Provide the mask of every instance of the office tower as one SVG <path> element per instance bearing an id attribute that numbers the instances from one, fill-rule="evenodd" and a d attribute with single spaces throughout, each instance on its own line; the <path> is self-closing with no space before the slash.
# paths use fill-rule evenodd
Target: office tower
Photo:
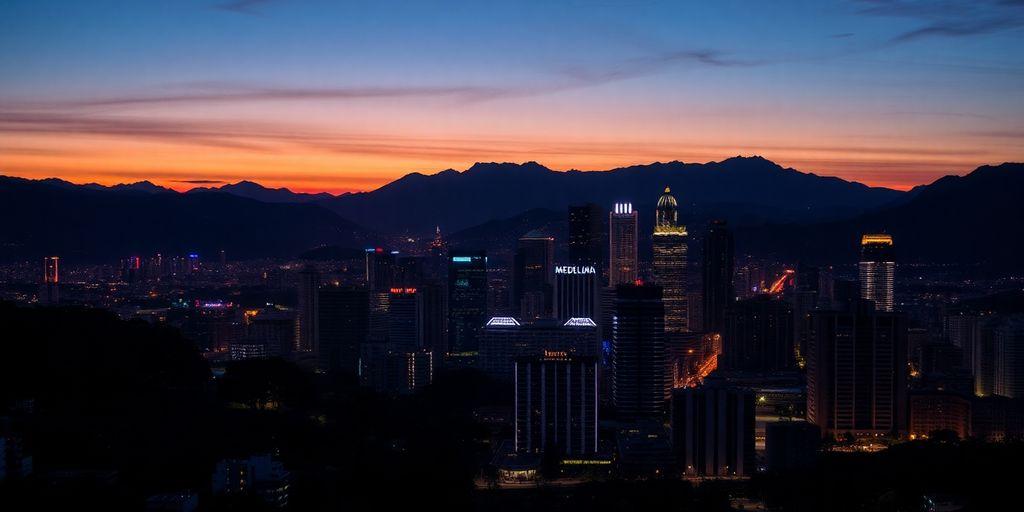
<path id="1" fill-rule="evenodd" d="M 681 388 L 673 391 L 671 416 L 673 445 L 685 474 L 696 476 L 749 476 L 755 472 L 755 399 L 752 391 L 709 380 L 704 385 L 694 388 Z"/>
<path id="2" fill-rule="evenodd" d="M 770 372 L 796 368 L 796 354 L 794 348 L 793 319 L 793 310 L 790 304 L 778 297 L 765 294 L 735 302 L 726 312 L 722 340 L 723 353 L 720 362 L 723 369 L 751 372 Z"/>
<path id="3" fill-rule="evenodd" d="M 965 439 L 970 436 L 971 402 L 969 398 L 959 393 L 949 391 L 927 390 L 920 390 L 909 393 L 909 434 L 914 437 L 926 437 L 938 431 L 952 431 L 961 439 Z"/>
<path id="4" fill-rule="evenodd" d="M 687 291 L 686 286 L 687 258 L 686 227 L 678 222 L 678 205 L 668 186 L 656 205 L 656 221 L 652 239 L 653 255 L 652 277 L 656 284 L 662 287 L 665 312 L 665 328 L 667 332 L 674 333 L 689 331 L 687 304 Z"/>
<path id="5" fill-rule="evenodd" d="M 388 311 L 386 318 L 387 332 L 386 336 L 388 348 L 400 352 L 406 352 L 418 349 L 421 343 L 420 329 L 422 324 L 421 311 L 419 305 L 419 296 L 417 288 L 404 288 L 396 287 L 389 290 Z"/>
<path id="6" fill-rule="evenodd" d="M 481 371 L 497 380 L 509 381 L 513 376 L 513 363 L 517 358 L 540 355 L 547 351 L 553 351 L 582 356 L 596 356 L 598 352 L 598 330 L 596 325 L 590 318 L 572 318 L 565 321 L 550 319 L 542 319 L 531 321 L 523 321 L 510 317 L 493 317 L 486 322 L 481 334 L 479 354 Z"/>
<path id="7" fill-rule="evenodd" d="M 723 328 L 724 312 L 734 302 L 736 294 L 733 285 L 734 261 L 734 245 L 733 236 L 725 221 L 716 220 L 712 222 L 704 240 L 702 257 L 704 330 L 710 332 L 721 332 Z"/>
<path id="8" fill-rule="evenodd" d="M 56 304 L 60 302 L 59 289 L 59 257 L 55 256 L 49 256 L 44 258 L 43 273 L 43 278 L 38 299 L 41 304 Z"/>
<path id="9" fill-rule="evenodd" d="M 378 246 L 377 248 L 367 249 L 365 254 L 366 264 L 366 282 L 368 287 L 371 292 L 381 292 L 386 293 L 394 285 L 395 269 L 395 262 L 398 251 L 388 251 Z"/>
<path id="10" fill-rule="evenodd" d="M 638 252 L 637 225 L 638 213 L 634 211 L 631 203 L 616 203 L 612 212 L 609 213 L 609 286 L 614 287 L 621 284 L 632 284 L 638 279 Z"/>
<path id="11" fill-rule="evenodd" d="M 890 312 L 894 311 L 894 302 L 893 293 L 895 264 L 893 252 L 893 238 L 887 234 L 867 234 L 862 236 L 861 247 L 861 255 L 859 265 L 860 298 L 874 302 L 875 306 L 879 311 Z"/>
<path id="12" fill-rule="evenodd" d="M 556 351 L 547 351 L 541 355 L 516 359 L 514 365 L 514 381 L 515 451 L 521 453 L 544 453 L 562 456 L 579 456 L 597 452 L 597 417 L 598 413 L 597 364 L 595 358 L 574 355 Z"/>
<path id="13" fill-rule="evenodd" d="M 819 268 L 799 263 L 794 276 L 794 288 L 790 298 L 793 308 L 793 327 L 794 345 L 798 362 L 803 362 L 808 338 L 810 331 L 810 312 L 818 308 L 819 304 L 820 275 Z"/>
<path id="14" fill-rule="evenodd" d="M 1015 315 L 999 320 L 993 330 L 992 338 L 993 350 L 993 390 L 992 394 L 1013 399 L 1024 398 L 1024 315 Z"/>
<path id="15" fill-rule="evenodd" d="M 569 234 L 568 247 L 570 264 L 578 266 L 592 266 L 596 268 L 603 268 L 604 259 L 602 239 L 603 227 L 601 207 L 592 203 L 581 205 L 569 206 L 568 211 Z"/>
<path id="16" fill-rule="evenodd" d="M 577 266 L 561 265 L 554 268 L 555 290 L 554 312 L 557 319 L 564 321 L 573 318 L 589 318 L 600 322 L 600 304 L 598 279 L 596 267 L 592 265 L 586 266 Z"/>
<path id="17" fill-rule="evenodd" d="M 552 316 L 552 304 L 554 256 L 554 238 L 535 229 L 519 238 L 516 252 L 514 256 L 512 287 L 512 311 L 525 319 L 546 318 Z"/>
<path id="18" fill-rule="evenodd" d="M 319 289 L 318 299 L 317 333 L 315 337 L 315 349 L 317 353 L 319 368 L 324 371 L 341 372 L 357 375 L 359 371 L 359 362 L 362 346 L 367 341 L 369 326 L 369 298 L 367 289 L 349 286 L 326 286 Z"/>
<path id="19" fill-rule="evenodd" d="M 405 351 L 391 349 L 384 343 L 368 343 L 363 345 L 361 352 L 361 364 L 360 383 L 381 393 L 402 395 L 412 393 L 431 382 L 434 368 L 432 351 L 425 349 Z"/>
<path id="20" fill-rule="evenodd" d="M 664 308 L 661 288 L 655 285 L 626 284 L 617 286 L 614 307 L 612 342 L 612 362 L 613 374 L 612 399 L 620 415 L 630 419 L 660 417 L 664 411 L 670 388 L 666 358 L 664 323 Z"/>
<path id="21" fill-rule="evenodd" d="M 477 353 L 480 332 L 487 319 L 487 294 L 488 290 L 487 257 L 485 251 L 461 251 L 453 250 L 449 252 L 448 277 L 448 354 L 458 354 Z"/>
<path id="22" fill-rule="evenodd" d="M 765 450 L 767 454 L 767 470 L 773 472 L 780 472 L 811 469 L 816 465 L 818 453 L 821 443 L 821 431 L 817 425 L 803 421 L 772 421 L 765 424 Z"/>
<path id="23" fill-rule="evenodd" d="M 295 350 L 297 335 L 296 312 L 291 310 L 281 310 L 267 307 L 262 309 L 245 311 L 245 341 L 266 347 L 267 356 L 282 356 Z"/>
<path id="24" fill-rule="evenodd" d="M 318 315 L 318 293 L 321 283 L 320 272 L 312 265 L 307 265 L 300 271 L 297 286 L 298 334 L 295 350 L 302 352 L 308 352 L 314 349 Z"/>
<path id="25" fill-rule="evenodd" d="M 905 317 L 899 314 L 875 310 L 869 301 L 855 301 L 847 311 L 816 311 L 812 313 L 813 334 L 809 340 L 807 359 L 807 419 L 821 427 L 823 433 L 865 435 L 897 433 L 906 429 L 905 409 L 906 405 L 907 330 Z"/>

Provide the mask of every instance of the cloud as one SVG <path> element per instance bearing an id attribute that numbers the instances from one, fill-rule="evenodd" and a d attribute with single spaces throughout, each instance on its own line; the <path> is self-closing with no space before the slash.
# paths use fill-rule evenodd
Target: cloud
<path id="1" fill-rule="evenodd" d="M 216 8 L 221 10 L 244 14 L 258 14 L 259 12 L 258 8 L 275 0 L 233 0 L 228 2 L 217 5 Z"/>
<path id="2" fill-rule="evenodd" d="M 223 184 L 229 182 L 222 180 L 200 179 L 190 179 L 188 180 L 176 179 L 171 181 L 175 183 L 192 184 L 198 185 L 215 184 Z"/>
<path id="3" fill-rule="evenodd" d="M 857 13 L 869 16 L 906 18 L 919 22 L 921 26 L 898 34 L 889 40 L 889 44 L 899 44 L 934 37 L 954 38 L 990 34 L 1024 27 L 1024 0 L 857 0 L 861 7 Z"/>

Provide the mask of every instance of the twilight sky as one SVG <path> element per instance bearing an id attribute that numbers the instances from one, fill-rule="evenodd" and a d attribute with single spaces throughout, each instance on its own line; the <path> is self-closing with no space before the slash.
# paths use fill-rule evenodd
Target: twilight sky
<path id="1" fill-rule="evenodd" d="M 667 160 L 701 162 L 757 154 L 800 170 L 896 188 L 909 188 L 947 174 L 963 174 L 982 164 L 1024 160 L 1024 0 L 924 1 L 874 0 L 822 1 L 523 0 L 507 1 L 148 0 L 144 1 L 6 0 L 0 3 L 0 174 L 110 184 L 146 179 L 182 190 L 203 182 L 248 180 L 305 191 L 370 190 L 409 172 L 465 168 L 477 161 L 538 161 L 555 169 L 597 169 Z"/>

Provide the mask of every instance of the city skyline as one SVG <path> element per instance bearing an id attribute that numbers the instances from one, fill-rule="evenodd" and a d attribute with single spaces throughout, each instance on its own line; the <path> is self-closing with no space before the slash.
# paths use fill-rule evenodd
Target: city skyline
<path id="1" fill-rule="evenodd" d="M 1024 65 L 1018 56 L 1024 8 L 1017 2 L 839 2 L 761 6 L 730 2 L 699 6 L 653 2 L 498 4 L 386 2 L 369 6 L 316 2 L 200 0 L 160 4 L 7 2 L 0 10 L 0 134 L 0 173 L 33 178 L 54 177 L 109 185 L 146 179 L 177 189 L 251 179 L 269 186 L 331 193 L 372 190 L 407 173 L 469 167 L 474 161 L 540 161 L 558 170 L 603 169 L 660 161 L 708 162 L 736 155 L 760 155 L 799 170 L 904 190 L 948 174 L 962 174 L 979 165 L 1024 160 L 1020 148 Z"/>

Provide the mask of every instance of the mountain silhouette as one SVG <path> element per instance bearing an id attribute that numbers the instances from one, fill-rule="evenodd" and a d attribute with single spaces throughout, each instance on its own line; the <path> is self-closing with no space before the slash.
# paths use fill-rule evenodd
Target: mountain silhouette
<path id="1" fill-rule="evenodd" d="M 53 254 L 78 261 L 108 261 L 133 255 L 198 253 L 211 256 L 224 249 L 231 258 L 290 257 L 309 249 L 324 245 L 360 247 L 371 237 L 362 228 L 315 204 L 268 203 L 219 192 L 190 194 L 145 192 L 134 188 L 101 187 L 0 177 L 0 214 L 6 221 L 0 233 L 0 260 L 32 258 Z"/>
<path id="2" fill-rule="evenodd" d="M 788 261 L 801 260 L 818 263 L 852 262 L 857 259 L 860 234 L 871 232 L 885 232 L 893 235 L 897 260 L 904 263 L 925 262 L 965 264 L 1002 269 L 1024 267 L 1024 163 L 1006 163 L 996 166 L 982 166 L 965 176 L 946 176 L 929 185 L 916 188 L 912 198 L 846 220 L 808 225 L 773 225 L 741 229 L 737 234 L 737 250 L 773 255 Z"/>
<path id="3" fill-rule="evenodd" d="M 219 192 L 270 203 L 301 203 L 331 199 L 336 197 L 328 193 L 324 192 L 314 194 L 294 192 L 287 188 L 269 188 L 251 181 L 244 180 L 233 184 L 226 184 L 219 187 L 198 187 L 191 189 L 187 193 Z"/>
<path id="4" fill-rule="evenodd" d="M 657 163 L 600 171 L 553 171 L 537 163 L 478 163 L 463 172 L 448 170 L 432 175 L 413 173 L 371 192 L 347 194 L 318 202 L 358 224 L 384 232 L 427 232 L 439 224 L 444 231 L 454 232 L 496 219 L 504 219 L 535 208 L 564 211 L 569 204 L 593 202 L 610 209 L 615 202 L 633 202 L 642 213 L 652 208 L 665 186 L 670 186 L 680 202 L 683 215 L 716 216 L 727 214 L 745 222 L 796 222 L 847 217 L 877 208 L 901 197 L 902 192 L 787 169 L 761 157 L 735 157 L 723 161 L 700 164 L 677 162 Z"/>

